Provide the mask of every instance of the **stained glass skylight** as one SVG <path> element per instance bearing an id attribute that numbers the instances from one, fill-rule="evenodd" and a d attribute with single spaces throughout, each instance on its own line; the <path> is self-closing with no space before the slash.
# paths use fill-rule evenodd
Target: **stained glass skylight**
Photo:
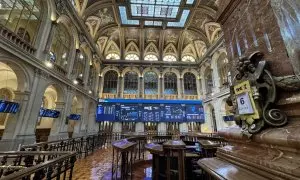
<path id="1" fill-rule="evenodd" d="M 145 21 L 145 25 L 148 26 L 162 26 L 162 21 Z"/>
<path id="2" fill-rule="evenodd" d="M 194 3 L 194 0 L 187 0 L 186 3 L 186 4 L 190 5 Z"/>

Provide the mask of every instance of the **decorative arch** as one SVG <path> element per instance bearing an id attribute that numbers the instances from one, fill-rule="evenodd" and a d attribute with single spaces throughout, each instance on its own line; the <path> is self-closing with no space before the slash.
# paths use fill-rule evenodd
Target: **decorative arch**
<path id="1" fill-rule="evenodd" d="M 104 53 L 106 57 L 109 53 L 114 53 L 120 56 L 120 50 L 117 44 L 112 40 L 110 40 L 107 45 L 105 49 L 105 53 Z"/>
<path id="2" fill-rule="evenodd" d="M 90 33 L 92 37 L 95 37 L 100 27 L 100 18 L 96 16 L 89 16 L 86 20 L 85 24 L 87 25 Z"/>
<path id="3" fill-rule="evenodd" d="M 138 68 L 134 67 L 126 67 L 122 72 L 122 77 L 124 77 L 127 72 L 133 71 L 137 73 L 140 78 L 142 75 Z"/>
<path id="4" fill-rule="evenodd" d="M 145 56 L 148 55 L 154 55 L 158 57 L 159 57 L 159 51 L 155 44 L 152 42 L 150 42 L 145 49 L 145 54 L 144 52 Z"/>
<path id="5" fill-rule="evenodd" d="M 184 74 L 188 72 L 189 72 L 195 75 L 196 78 L 200 78 L 199 73 L 198 74 L 197 70 L 193 69 L 184 69 L 181 74 L 180 78 L 183 78 Z"/>
<path id="6" fill-rule="evenodd" d="M 108 37 L 104 36 L 102 36 L 98 38 L 97 43 L 99 47 L 100 52 L 103 54 L 107 43 L 108 41 Z"/>
<path id="7" fill-rule="evenodd" d="M 47 2 L 48 16 L 51 20 L 52 21 L 56 21 L 57 19 L 56 6 L 54 0 L 47 0 L 49 1 L 45 1 Z"/>
<path id="8" fill-rule="evenodd" d="M 17 86 L 16 90 L 23 92 L 24 91 L 30 91 L 32 81 L 31 77 L 33 76 L 29 74 L 29 70 L 27 70 L 27 67 L 22 63 L 15 63 L 15 60 L 8 57 L 0 57 L 0 69 L 1 67 L 1 63 L 6 66 L 10 68 L 12 72 L 16 75 L 17 79 Z"/>
<path id="9" fill-rule="evenodd" d="M 184 49 L 182 52 L 182 57 L 187 56 L 191 56 L 196 59 L 197 58 L 197 54 L 195 48 L 193 44 L 188 44 Z"/>
<path id="10" fill-rule="evenodd" d="M 209 22 L 205 24 L 205 31 L 210 43 L 212 44 L 215 40 L 219 38 L 218 33 L 222 31 L 220 25 L 218 23 L 214 22 Z"/>
<path id="11" fill-rule="evenodd" d="M 167 72 L 172 72 L 176 74 L 177 78 L 180 78 L 181 77 L 180 74 L 179 70 L 178 70 L 174 68 L 167 68 L 163 71 L 162 76 L 164 77 Z"/>
<path id="12" fill-rule="evenodd" d="M 61 84 L 54 81 L 51 81 L 42 88 L 44 93 L 45 91 L 46 93 L 47 88 L 51 86 L 54 88 L 57 94 L 57 102 L 65 102 L 66 98 L 65 100 L 66 96 L 66 91 L 65 89 Z"/>
<path id="13" fill-rule="evenodd" d="M 197 53 L 199 58 L 203 57 L 203 56 L 206 52 L 207 51 L 207 47 L 204 41 L 203 41 L 198 40 L 194 42 L 196 50 Z"/>
<path id="14" fill-rule="evenodd" d="M 66 28 L 68 31 L 69 35 L 73 37 L 73 40 L 72 40 L 74 44 L 76 49 L 78 49 L 80 45 L 79 36 L 76 28 L 73 24 L 71 20 L 68 16 L 64 15 L 61 15 L 57 20 L 56 22 L 58 23 L 62 23 Z"/>
<path id="15" fill-rule="evenodd" d="M 144 69 L 142 73 L 143 78 L 145 76 L 143 75 L 147 72 L 151 72 L 151 71 L 156 73 L 159 78 L 160 76 L 160 71 L 156 68 L 148 67 Z"/>
<path id="16" fill-rule="evenodd" d="M 104 68 L 103 68 L 101 73 L 100 76 L 103 77 L 104 77 L 105 73 L 111 70 L 116 71 L 118 74 L 119 77 L 121 74 L 118 68 L 114 66 L 108 66 Z"/>
<path id="17" fill-rule="evenodd" d="M 169 43 L 164 50 L 164 52 L 163 56 L 169 55 L 173 55 L 174 56 L 178 59 L 178 58 L 177 54 L 178 56 L 177 50 L 174 44 L 173 43 Z"/>
<path id="18" fill-rule="evenodd" d="M 125 56 L 129 54 L 135 54 L 139 56 L 140 54 L 140 52 L 138 47 L 132 40 L 127 46 L 125 50 Z"/>

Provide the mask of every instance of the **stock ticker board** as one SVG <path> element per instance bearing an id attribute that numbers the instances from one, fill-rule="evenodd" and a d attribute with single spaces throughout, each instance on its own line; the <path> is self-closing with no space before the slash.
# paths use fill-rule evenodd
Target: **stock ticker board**
<path id="1" fill-rule="evenodd" d="M 96 116 L 96 121 L 101 122 L 101 121 L 120 122 L 199 122 L 204 123 L 204 113 L 202 103 L 201 101 L 191 100 L 160 100 L 132 99 L 99 99 L 97 107 Z"/>

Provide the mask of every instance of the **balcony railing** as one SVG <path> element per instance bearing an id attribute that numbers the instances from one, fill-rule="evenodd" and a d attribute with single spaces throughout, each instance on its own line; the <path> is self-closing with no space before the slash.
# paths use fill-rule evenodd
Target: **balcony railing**
<path id="1" fill-rule="evenodd" d="M 138 97 L 138 95 L 136 94 L 123 94 L 123 98 L 126 99 L 137 99 Z"/>
<path id="2" fill-rule="evenodd" d="M 177 99 L 178 99 L 178 95 L 164 95 L 164 99 L 172 100 Z"/>
<path id="3" fill-rule="evenodd" d="M 104 99 L 112 99 L 117 98 L 117 94 L 107 93 L 102 93 L 102 96 L 100 96 Z"/>
<path id="4" fill-rule="evenodd" d="M 15 33 L 8 29 L 2 25 L 0 23 L 0 36 L 3 38 L 8 40 L 16 45 L 25 51 L 31 54 L 33 54 L 35 50 L 32 46 L 21 38 Z"/>
<path id="5" fill-rule="evenodd" d="M 159 97 L 159 95 L 157 94 L 148 94 L 144 95 L 144 98 L 147 99 L 158 99 Z"/>
<path id="6" fill-rule="evenodd" d="M 54 63 L 53 65 L 55 66 L 53 66 L 55 71 L 63 75 L 66 75 L 67 73 L 67 71 L 60 66 Z"/>
<path id="7" fill-rule="evenodd" d="M 184 95 L 184 99 L 191 100 L 197 100 L 198 98 L 198 96 L 196 95 Z"/>

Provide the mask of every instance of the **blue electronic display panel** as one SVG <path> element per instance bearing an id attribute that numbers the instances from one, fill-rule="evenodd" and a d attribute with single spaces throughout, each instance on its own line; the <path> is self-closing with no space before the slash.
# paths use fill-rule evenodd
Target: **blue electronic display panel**
<path id="1" fill-rule="evenodd" d="M 41 117 L 57 118 L 59 117 L 60 113 L 59 111 L 50 109 L 40 108 L 39 115 Z"/>
<path id="2" fill-rule="evenodd" d="M 166 104 L 164 107 L 164 121 L 169 122 L 184 122 L 185 120 L 185 109 L 184 105 L 178 104 Z"/>
<path id="3" fill-rule="evenodd" d="M 120 115 L 119 120 L 122 121 L 139 121 L 139 105 L 137 104 L 121 104 L 120 107 Z"/>
<path id="4" fill-rule="evenodd" d="M 2 100 L 0 100 L 0 113 L 16 113 L 19 109 L 19 105 L 18 103 Z"/>
<path id="5" fill-rule="evenodd" d="M 104 103 L 105 104 L 98 104 L 97 108 L 96 117 L 96 121 L 100 122 L 101 121 L 116 121 L 116 104 L 110 104 L 112 103 L 108 104 Z"/>
<path id="6" fill-rule="evenodd" d="M 69 120 L 80 120 L 81 116 L 82 115 L 76 114 L 71 114 L 68 116 Z"/>
<path id="7" fill-rule="evenodd" d="M 200 105 L 186 105 L 186 120 L 189 122 L 203 122 L 204 124 L 204 114 L 203 107 Z"/>
<path id="8" fill-rule="evenodd" d="M 141 121 L 146 122 L 158 122 L 162 121 L 163 115 L 164 114 L 160 105 L 158 104 L 144 104 L 141 109 Z"/>

